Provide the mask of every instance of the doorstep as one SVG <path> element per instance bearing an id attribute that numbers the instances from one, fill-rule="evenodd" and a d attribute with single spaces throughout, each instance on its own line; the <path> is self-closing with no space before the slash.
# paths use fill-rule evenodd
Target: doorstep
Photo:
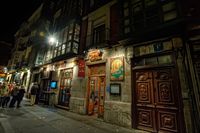
<path id="1" fill-rule="evenodd" d="M 64 106 L 56 104 L 55 103 L 55 107 L 67 110 L 69 110 L 69 107 Z"/>

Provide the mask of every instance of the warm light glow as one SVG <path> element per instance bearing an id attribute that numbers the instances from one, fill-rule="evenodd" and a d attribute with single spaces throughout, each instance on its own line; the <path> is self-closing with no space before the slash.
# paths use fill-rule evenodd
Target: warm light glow
<path id="1" fill-rule="evenodd" d="M 39 34 L 42 38 L 43 37 L 45 36 L 44 32 L 41 31 Z"/>
<path id="2" fill-rule="evenodd" d="M 50 38 L 48 39 L 50 44 L 52 44 L 56 42 L 56 41 L 55 37 L 51 36 L 52 37 L 48 37 Z"/>

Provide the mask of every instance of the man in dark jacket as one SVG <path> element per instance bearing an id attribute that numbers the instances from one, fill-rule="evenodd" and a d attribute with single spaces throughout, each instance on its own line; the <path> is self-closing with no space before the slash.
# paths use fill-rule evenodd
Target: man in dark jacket
<path id="1" fill-rule="evenodd" d="M 24 86 L 21 86 L 18 92 L 17 97 L 17 106 L 19 109 L 20 105 L 20 104 L 23 99 L 25 91 Z"/>
<path id="2" fill-rule="evenodd" d="M 31 102 L 30 100 L 31 104 L 32 105 L 36 104 L 35 103 L 37 91 L 39 87 L 38 86 L 37 82 L 35 82 L 33 86 L 31 88 L 31 93 L 30 91 L 31 95 Z"/>
<path id="3" fill-rule="evenodd" d="M 15 86 L 11 92 L 12 99 L 9 105 L 9 107 L 16 107 L 13 105 L 15 105 L 17 98 L 18 100 L 18 96 L 19 86 L 18 85 L 16 86 Z"/>

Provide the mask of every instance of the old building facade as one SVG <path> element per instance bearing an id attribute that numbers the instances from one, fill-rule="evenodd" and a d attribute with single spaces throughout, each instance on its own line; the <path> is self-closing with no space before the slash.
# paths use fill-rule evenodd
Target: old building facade
<path id="1" fill-rule="evenodd" d="M 152 132 L 189 133 L 199 131 L 199 84 L 199 18 L 199 10 L 196 6 L 195 2 L 175 0 L 112 0 L 106 1 L 88 0 L 84 1 L 78 0 L 65 0 L 53 1 L 49 3 L 44 4 L 43 9 L 52 9 L 49 15 L 49 27 L 46 27 L 48 34 L 44 34 L 46 38 L 52 36 L 51 40 L 41 41 L 37 50 L 32 50 L 34 57 L 35 64 L 31 65 L 31 72 L 32 76 L 31 81 L 40 83 L 41 93 L 39 102 L 42 102 L 66 109 L 73 112 L 97 117 L 107 122 L 117 124 L 125 127 Z M 39 36 L 34 38 L 37 40 Z"/>

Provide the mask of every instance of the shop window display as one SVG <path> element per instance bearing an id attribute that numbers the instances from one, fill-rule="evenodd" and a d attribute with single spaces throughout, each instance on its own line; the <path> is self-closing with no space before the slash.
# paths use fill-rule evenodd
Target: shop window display
<path id="1" fill-rule="evenodd" d="M 61 77 L 60 86 L 59 101 L 59 105 L 60 105 L 64 106 L 69 107 L 70 98 L 71 96 L 70 92 L 72 80 L 73 73 L 73 69 L 71 68 L 67 69 L 61 70 Z"/>

